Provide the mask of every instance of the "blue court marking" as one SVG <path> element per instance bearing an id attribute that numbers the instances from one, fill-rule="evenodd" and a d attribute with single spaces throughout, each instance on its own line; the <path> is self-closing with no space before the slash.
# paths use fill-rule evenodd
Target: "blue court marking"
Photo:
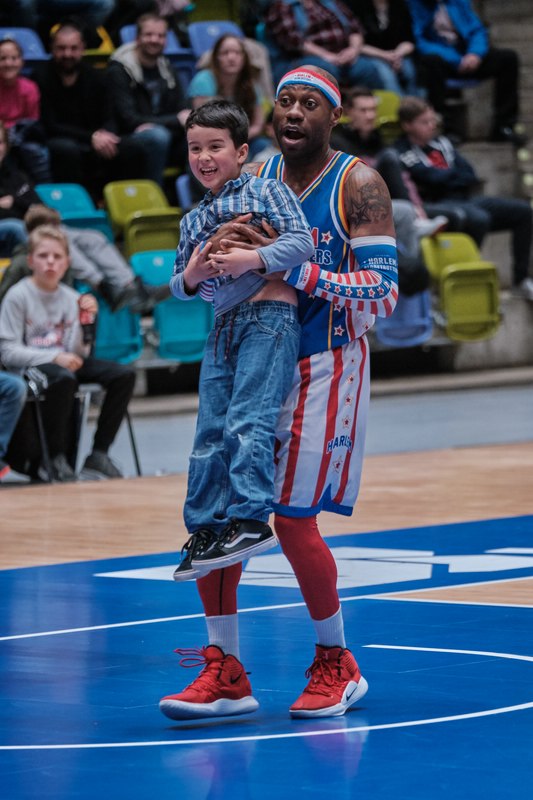
<path id="1" fill-rule="evenodd" d="M 371 686 L 368 695 L 346 717 L 321 720 L 290 720 L 287 709 L 306 683 L 304 672 L 312 657 L 313 631 L 298 591 L 288 584 L 284 569 L 265 569 L 262 560 L 279 556 L 267 554 L 249 562 L 253 580 L 240 588 L 242 657 L 261 707 L 254 715 L 174 724 L 160 714 L 156 704 L 161 695 L 181 689 L 197 672 L 180 668 L 173 647 L 194 647 L 205 642 L 205 625 L 195 586 L 158 579 L 100 577 L 108 575 L 171 565 L 174 557 L 167 554 L 2 571 L 0 595 L 4 639 L 0 642 L 0 769 L 5 800 L 101 798 L 217 800 L 230 796 L 252 800 L 292 798 L 296 789 L 304 796 L 333 794 L 341 800 L 427 800 L 516 798 L 533 779 L 530 738 L 533 722 L 533 609 L 526 607 L 463 605 L 434 602 L 386 601 L 389 592 L 531 577 L 532 516 L 499 520 L 331 538 L 348 583 L 341 591 L 347 637 Z"/>

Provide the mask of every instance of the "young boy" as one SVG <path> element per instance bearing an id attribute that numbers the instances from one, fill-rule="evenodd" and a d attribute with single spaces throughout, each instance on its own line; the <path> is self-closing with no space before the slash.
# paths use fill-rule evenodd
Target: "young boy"
<path id="1" fill-rule="evenodd" d="M 103 385 L 107 391 L 97 424 L 92 451 L 85 460 L 84 473 L 99 479 L 121 477 L 121 473 L 107 454 L 123 419 L 134 388 L 135 372 L 130 367 L 92 358 L 90 354 L 90 343 L 86 343 L 80 319 L 81 311 L 96 316 L 98 303 L 91 294 L 82 295 L 60 282 L 69 265 L 68 241 L 62 230 L 56 226 L 42 225 L 30 233 L 28 260 L 32 275 L 21 280 L 7 292 L 0 308 L 0 357 L 7 370 L 22 372 L 26 367 L 36 366 L 47 375 L 49 384 L 43 409 L 43 418 L 52 460 L 54 480 L 71 482 L 76 476 L 68 460 L 69 437 L 72 430 L 75 396 L 80 382 L 95 382 Z"/>
<path id="2" fill-rule="evenodd" d="M 258 178 L 240 171 L 248 155 L 248 120 L 243 110 L 233 102 L 210 101 L 191 113 L 186 124 L 190 169 L 208 191 L 204 199 L 182 219 L 174 275 L 170 283 L 172 294 L 181 299 L 190 299 L 198 293 L 205 299 L 214 299 L 215 323 L 207 342 L 199 386 L 200 403 L 195 440 L 190 461 L 187 497 L 184 508 L 184 522 L 191 536 L 182 551 L 182 559 L 173 576 L 177 580 L 199 577 L 212 569 L 236 563 L 277 544 L 267 520 L 272 512 L 275 428 L 279 410 L 291 384 L 299 348 L 299 327 L 295 292 L 281 280 L 265 280 L 267 276 L 304 263 L 314 251 L 312 236 L 295 194 L 277 180 Z M 280 235 L 275 242 L 257 250 L 233 248 L 228 253 L 213 253 L 209 239 L 223 222 L 250 211 L 253 223 L 269 222 Z"/>

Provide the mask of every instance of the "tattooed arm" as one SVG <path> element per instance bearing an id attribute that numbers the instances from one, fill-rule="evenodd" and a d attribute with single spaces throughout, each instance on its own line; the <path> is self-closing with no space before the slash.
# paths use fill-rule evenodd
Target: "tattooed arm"
<path id="1" fill-rule="evenodd" d="M 356 261 L 353 271 L 333 273 L 320 268 L 318 264 L 308 263 L 285 274 L 285 281 L 308 294 L 357 311 L 367 311 L 378 316 L 389 316 L 395 308 L 398 294 L 397 256 L 391 202 L 385 183 L 376 171 L 359 162 L 349 174 L 345 184 L 344 207 L 349 229 L 351 248 Z"/>

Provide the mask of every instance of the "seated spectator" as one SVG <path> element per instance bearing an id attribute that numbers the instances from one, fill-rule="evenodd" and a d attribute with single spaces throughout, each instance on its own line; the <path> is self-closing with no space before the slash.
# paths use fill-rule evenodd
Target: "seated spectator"
<path id="1" fill-rule="evenodd" d="M 269 7 L 265 15 L 265 26 L 268 38 L 279 51 L 270 55 L 276 83 L 287 70 L 306 64 L 317 66 L 327 70 L 343 85 L 363 84 L 373 88 L 384 88 L 378 66 L 373 58 L 363 55 L 362 50 L 364 43 L 362 27 L 347 6 L 335 0 L 276 0 Z"/>
<path id="2" fill-rule="evenodd" d="M 404 0 L 352 0 L 347 3 L 360 23 L 364 31 L 364 43 L 362 54 L 374 58 L 383 83 L 383 88 L 401 95 L 415 95 L 421 93 L 417 84 L 417 75 L 413 55 L 415 48 L 409 13 Z"/>
<path id="3" fill-rule="evenodd" d="M 385 146 L 377 126 L 377 100 L 369 88 L 359 87 L 348 93 L 343 104 L 344 114 L 349 121 L 334 128 L 331 139 L 332 146 L 347 153 L 361 157 L 366 163 L 380 173 L 386 183 L 391 195 L 398 254 L 399 287 L 406 296 L 428 287 L 429 277 L 421 256 L 419 241 L 423 235 L 432 235 L 446 226 L 448 218 L 441 216 L 429 220 L 416 189 L 402 166 L 398 153 L 394 148 Z"/>
<path id="4" fill-rule="evenodd" d="M 10 374 L 0 369 L 0 481 L 7 476 L 11 468 L 5 459 L 10 440 L 26 401 L 26 385 L 21 376 Z"/>
<path id="5" fill-rule="evenodd" d="M 164 169 L 168 165 L 184 169 L 186 162 L 186 145 L 184 127 L 190 109 L 186 107 L 185 95 L 177 73 L 168 59 L 163 55 L 168 27 L 166 20 L 154 14 L 144 14 L 137 20 L 137 40 L 119 47 L 111 56 L 106 70 L 119 134 L 129 136 L 143 146 L 147 159 L 147 177 L 162 185 Z"/>
<path id="6" fill-rule="evenodd" d="M 237 103 L 244 109 L 249 120 L 249 160 L 254 160 L 256 153 L 268 144 L 264 135 L 265 117 L 265 99 L 262 95 L 257 79 L 256 72 L 252 66 L 243 42 L 235 36 L 226 34 L 219 38 L 215 44 L 207 68 L 198 71 L 192 79 L 188 89 L 188 97 L 194 109 L 211 99 L 226 99 Z"/>
<path id="7" fill-rule="evenodd" d="M 66 17 L 76 16 L 81 18 L 89 28 L 95 28 L 104 24 L 114 7 L 116 0 L 10 0 L 14 7 L 13 11 L 14 19 L 10 24 L 19 25 L 36 29 L 45 42 L 50 30 L 54 24 Z"/>
<path id="8" fill-rule="evenodd" d="M 36 183 L 50 182 L 50 157 L 45 142 L 44 131 L 40 122 L 40 92 L 35 82 L 21 75 L 24 62 L 21 47 L 15 40 L 7 38 L 0 41 L 0 119 L 7 129 L 13 154 L 17 156 L 20 163 Z"/>
<path id="9" fill-rule="evenodd" d="M 41 202 L 33 187 L 33 185 L 26 174 L 22 172 L 10 156 L 7 130 L 1 121 L 0 123 L 0 257 L 11 257 L 16 246 L 26 241 L 27 237 L 23 216 L 32 204 Z"/>
<path id="10" fill-rule="evenodd" d="M 422 79 L 426 87 L 429 102 L 443 116 L 445 132 L 448 125 L 446 114 L 446 82 L 448 78 L 484 80 L 494 78 L 493 120 L 489 138 L 493 141 L 507 141 L 519 146 L 525 144 L 525 138 L 514 130 L 519 116 L 519 60 L 516 51 L 492 47 L 485 27 L 472 8 L 471 0 L 407 0 L 412 22 L 417 54 L 424 72 Z"/>
<path id="11" fill-rule="evenodd" d="M 76 476 L 68 460 L 69 435 L 75 411 L 75 396 L 80 382 L 97 382 L 106 388 L 105 398 L 98 419 L 91 452 L 85 460 L 84 469 L 87 475 L 98 478 L 114 478 L 123 476 L 108 454 L 128 407 L 135 383 L 135 371 L 131 367 L 93 358 L 90 354 L 91 343 L 86 341 L 80 320 L 80 312 L 96 315 L 97 303 L 93 295 L 81 295 L 60 282 L 69 265 L 68 242 L 63 232 L 56 226 L 42 226 L 31 232 L 29 240 L 29 261 L 33 276 L 25 278 L 9 290 L 0 308 L 0 356 L 6 368 L 14 372 L 21 372 L 27 367 L 36 366 L 49 377 L 43 405 L 43 420 L 51 455 L 54 478 L 59 481 L 73 481 Z"/>
<path id="12" fill-rule="evenodd" d="M 100 293 L 114 312 L 128 306 L 133 313 L 146 314 L 153 310 L 155 304 L 169 297 L 170 290 L 166 282 L 160 285 L 147 285 L 135 274 L 118 249 L 101 232 L 90 229 L 61 226 L 61 218 L 59 212 L 42 204 L 32 206 L 24 217 L 27 233 L 44 224 L 60 227 L 68 240 L 70 253 L 70 268 L 66 274 L 68 286 L 77 281 L 90 285 L 91 289 Z M 31 274 L 28 262 L 27 250 L 26 246 L 20 246 L 16 250 L 0 284 L 0 302 L 12 285 Z"/>
<path id="13" fill-rule="evenodd" d="M 79 183 L 86 187 L 96 202 L 101 199 L 103 185 L 110 180 L 146 177 L 144 151 L 131 137 L 120 137 L 113 127 L 111 103 L 104 74 L 83 61 L 85 43 L 81 29 L 74 22 L 65 22 L 51 36 L 51 60 L 43 64 L 35 74 L 41 91 L 41 116 L 51 154 L 52 170 L 55 182 Z"/>
<path id="14" fill-rule="evenodd" d="M 487 232 L 509 230 L 512 234 L 513 281 L 515 292 L 529 300 L 533 300 L 533 279 L 530 275 L 531 240 L 533 225 L 533 214 L 530 204 L 525 200 L 507 197 L 496 197 L 472 194 L 480 185 L 480 180 L 471 164 L 453 145 L 448 138 L 437 133 L 437 116 L 430 104 L 420 98 L 412 97 L 402 99 L 399 111 L 400 123 L 404 134 L 396 143 L 402 163 L 409 172 L 427 208 L 435 214 L 444 214 L 449 218 L 449 230 L 464 232 L 470 235 L 480 247 Z"/>

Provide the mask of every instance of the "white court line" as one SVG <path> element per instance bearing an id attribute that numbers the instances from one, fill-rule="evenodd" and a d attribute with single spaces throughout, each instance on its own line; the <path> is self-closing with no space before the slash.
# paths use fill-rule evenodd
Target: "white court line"
<path id="1" fill-rule="evenodd" d="M 410 598 L 398 596 L 403 593 L 418 592 L 429 592 L 441 589 L 459 589 L 465 587 L 477 586 L 526 580 L 531 580 L 533 576 L 530 576 L 493 580 L 407 590 L 398 590 L 387 593 L 378 594 L 374 593 L 361 595 L 340 597 L 341 603 L 370 599 L 409 602 L 431 602 L 443 604 L 480 605 L 495 607 L 507 607 L 528 608 L 533 607 L 521 604 L 517 605 L 505 603 L 491 603 L 475 601 L 455 601 L 426 598 Z M 37 632 L 4 636 L 0 636 L 0 642 L 66 634 L 88 632 L 119 628 L 205 618 L 203 613 L 161 618 L 157 618 L 76 628 Z M 239 614 L 305 607 L 305 602 L 299 602 L 238 609 Z"/>
<path id="2" fill-rule="evenodd" d="M 529 709 L 533 709 L 533 700 L 531 702 L 462 714 L 392 723 L 345 728 L 296 732 L 290 733 L 254 735 L 245 736 L 176 740 L 160 740 L 140 742 L 121 742 L 31 745 L 0 745 L 0 751 L 57 750 L 84 750 L 114 748 L 149 747 L 161 747 L 189 745 L 199 745 L 287 739 L 344 734 L 348 735 L 353 733 L 411 727 L 479 718 Z M 365 645 L 365 647 L 385 649 L 475 655 L 533 662 L 533 656 L 522 656 L 514 654 L 439 648 L 432 648 L 377 644 Z"/>

